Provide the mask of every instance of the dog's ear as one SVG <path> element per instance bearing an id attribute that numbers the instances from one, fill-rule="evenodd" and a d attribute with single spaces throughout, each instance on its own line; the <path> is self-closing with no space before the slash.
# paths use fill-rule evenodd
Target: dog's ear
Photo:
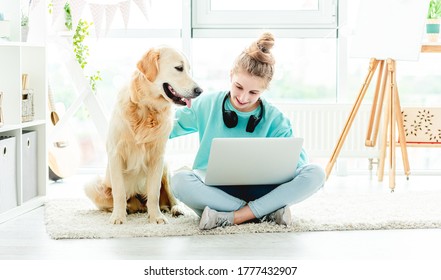
<path id="1" fill-rule="evenodd" d="M 153 82 L 155 79 L 159 70 L 159 66 L 158 62 L 160 55 L 159 51 L 154 49 L 152 49 L 147 52 L 137 64 L 138 69 L 149 81 Z"/>

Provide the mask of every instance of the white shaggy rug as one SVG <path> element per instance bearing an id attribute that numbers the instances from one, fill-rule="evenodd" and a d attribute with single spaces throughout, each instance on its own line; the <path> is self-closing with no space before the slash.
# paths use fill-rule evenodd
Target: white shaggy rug
<path id="1" fill-rule="evenodd" d="M 48 234 L 55 239 L 108 238 L 203 235 L 253 233 L 323 231 L 348 230 L 412 229 L 429 228 L 441 228 L 441 192 L 349 193 L 320 192 L 306 201 L 292 207 L 295 218 L 294 226 L 288 227 L 267 223 L 252 223 L 204 231 L 198 229 L 198 219 L 193 212 L 178 218 L 169 217 L 169 224 L 163 225 L 156 225 L 147 223 L 147 214 L 136 214 L 128 215 L 128 223 L 121 225 L 113 225 L 109 224 L 110 213 L 99 211 L 86 199 L 59 199 L 49 200 L 45 206 L 45 221 Z"/>

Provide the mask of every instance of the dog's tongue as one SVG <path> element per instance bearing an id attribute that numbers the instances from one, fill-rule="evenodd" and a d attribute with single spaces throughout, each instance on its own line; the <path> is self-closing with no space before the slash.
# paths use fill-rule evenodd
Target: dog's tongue
<path id="1" fill-rule="evenodd" d="M 186 104 L 187 107 L 190 108 L 191 108 L 191 99 L 188 99 L 184 98 L 184 100 Z"/>

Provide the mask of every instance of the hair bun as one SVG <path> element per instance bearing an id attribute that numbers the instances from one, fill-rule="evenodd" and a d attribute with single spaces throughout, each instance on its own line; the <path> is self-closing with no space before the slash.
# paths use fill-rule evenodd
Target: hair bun
<path id="1" fill-rule="evenodd" d="M 263 63 L 265 63 L 273 65 L 275 62 L 273 57 L 271 53 L 271 50 L 274 45 L 274 37 L 271 33 L 267 32 L 265 32 L 260 36 L 258 40 L 252 43 L 247 50 L 247 54 L 251 56 L 253 58 Z"/>
<path id="2" fill-rule="evenodd" d="M 269 53 L 271 49 L 274 45 L 274 37 L 271 33 L 267 32 L 265 33 L 263 33 L 257 41 L 257 44 L 260 50 L 265 53 Z"/>
<path id="3" fill-rule="evenodd" d="M 238 56 L 235 61 L 232 69 L 232 73 L 237 73 L 241 71 L 245 71 L 253 76 L 256 76 L 264 79 L 264 85 L 266 89 L 273 77 L 274 71 L 275 60 L 271 52 L 271 50 L 274 44 L 274 37 L 270 32 L 265 32 L 255 41 Z"/>

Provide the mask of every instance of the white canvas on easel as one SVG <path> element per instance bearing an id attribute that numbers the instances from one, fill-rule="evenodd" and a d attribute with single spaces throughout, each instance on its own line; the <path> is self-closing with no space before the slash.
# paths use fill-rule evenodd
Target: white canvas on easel
<path id="1" fill-rule="evenodd" d="M 374 58 L 382 60 L 390 58 L 395 60 L 412 61 L 418 61 L 421 50 L 422 41 L 424 34 L 425 21 L 429 5 L 429 0 L 360 0 L 356 26 L 351 42 L 351 49 L 350 53 L 352 57 L 369 58 Z"/>

